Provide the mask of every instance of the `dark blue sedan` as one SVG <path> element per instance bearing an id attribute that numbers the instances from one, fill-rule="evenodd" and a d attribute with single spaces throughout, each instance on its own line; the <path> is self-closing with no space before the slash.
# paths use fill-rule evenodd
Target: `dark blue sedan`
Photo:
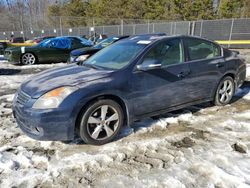
<path id="1" fill-rule="evenodd" d="M 13 106 L 13 113 L 20 128 L 30 137 L 40 140 L 72 140 L 76 132 L 87 144 L 104 144 L 111 141 L 119 132 L 124 125 L 130 125 L 133 121 L 204 102 L 213 101 L 215 105 L 225 105 L 229 103 L 238 87 L 242 85 L 246 76 L 246 66 L 244 62 L 236 53 L 226 49 L 211 41 L 199 38 L 186 36 L 162 36 L 143 38 L 135 36 L 115 43 L 100 51 L 82 63 L 69 65 L 61 68 L 52 69 L 38 74 L 22 84 L 14 99 Z"/>

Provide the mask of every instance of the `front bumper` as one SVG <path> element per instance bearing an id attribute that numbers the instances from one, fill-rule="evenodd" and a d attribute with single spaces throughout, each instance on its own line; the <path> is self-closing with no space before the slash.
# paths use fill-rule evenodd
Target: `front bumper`
<path id="1" fill-rule="evenodd" d="M 9 62 L 18 63 L 20 63 L 20 54 L 15 53 L 11 51 L 5 51 L 4 56 Z"/>
<path id="2" fill-rule="evenodd" d="M 58 140 L 72 140 L 74 137 L 74 118 L 72 118 L 68 109 L 59 109 L 39 110 L 26 107 L 14 102 L 13 107 L 13 114 L 20 129 L 28 136 L 34 139 L 39 140 L 51 140 L 49 141 Z"/>

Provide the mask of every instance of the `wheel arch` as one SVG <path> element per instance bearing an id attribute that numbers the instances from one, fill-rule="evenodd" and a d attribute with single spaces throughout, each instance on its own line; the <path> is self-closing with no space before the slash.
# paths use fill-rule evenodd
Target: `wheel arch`
<path id="1" fill-rule="evenodd" d="M 39 59 L 35 52 L 28 51 L 24 53 L 21 53 L 20 57 L 20 61 L 22 64 L 22 56 L 25 54 L 30 53 L 34 55 L 36 59 L 36 62 L 34 63 L 39 63 Z"/>
<path id="2" fill-rule="evenodd" d="M 229 71 L 231 72 L 226 72 L 221 78 L 216 85 L 215 89 L 214 87 L 213 96 L 213 100 L 215 98 L 217 89 L 220 83 L 225 77 L 229 76 L 233 79 L 235 84 L 236 84 L 235 81 L 236 76 L 235 72 Z"/>
<path id="3" fill-rule="evenodd" d="M 83 105 L 81 109 L 77 115 L 75 123 L 75 133 L 78 129 L 80 124 L 81 116 L 81 114 L 86 110 L 87 106 L 88 106 L 92 103 L 99 100 L 106 99 L 114 100 L 116 102 L 120 105 L 124 113 L 124 125 L 125 125 L 129 126 L 130 122 L 129 113 L 129 109 L 127 103 L 119 96 L 112 94 L 103 94 L 99 96 L 97 96 L 91 99 Z"/>
<path id="4" fill-rule="evenodd" d="M 222 77 L 220 81 L 224 78 L 228 76 L 232 77 L 233 79 L 234 80 L 235 80 L 235 76 L 236 76 L 234 72 L 229 72 L 227 73 Z"/>

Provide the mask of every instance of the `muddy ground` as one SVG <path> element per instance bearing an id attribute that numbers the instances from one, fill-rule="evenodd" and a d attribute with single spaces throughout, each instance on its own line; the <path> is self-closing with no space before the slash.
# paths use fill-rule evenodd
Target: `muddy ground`
<path id="1" fill-rule="evenodd" d="M 0 187 L 103 187 L 204 187 L 250 187 L 250 63 L 248 67 L 248 80 L 237 92 L 231 104 L 223 107 L 217 107 L 207 103 L 183 109 L 154 118 L 149 118 L 133 124 L 131 128 L 125 127 L 118 138 L 114 142 L 101 146 L 94 146 L 86 145 L 79 139 L 67 142 L 40 142 L 29 138 L 21 132 L 12 116 L 11 107 L 14 94 L 20 83 L 34 74 L 53 67 L 65 66 L 64 64 L 23 66 L 17 66 L 2 62 L 0 66 Z M 244 56 L 250 60 L 250 51 L 244 51 Z"/>

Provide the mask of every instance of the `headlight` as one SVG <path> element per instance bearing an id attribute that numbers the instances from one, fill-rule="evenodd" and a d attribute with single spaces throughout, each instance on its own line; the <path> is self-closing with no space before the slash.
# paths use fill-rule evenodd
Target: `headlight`
<path id="1" fill-rule="evenodd" d="M 56 108 L 60 105 L 63 100 L 73 92 L 77 89 L 76 88 L 70 87 L 62 87 L 55 89 L 51 91 L 50 91 L 42 96 L 34 103 L 33 108 L 38 109 L 47 109 Z"/>
<path id="2" fill-rule="evenodd" d="M 89 55 L 82 55 L 76 58 L 76 61 L 79 62 L 84 61 L 91 55 L 87 54 Z"/>
<path id="3" fill-rule="evenodd" d="M 74 57 L 70 57 L 70 63 L 73 63 L 75 59 Z"/>

